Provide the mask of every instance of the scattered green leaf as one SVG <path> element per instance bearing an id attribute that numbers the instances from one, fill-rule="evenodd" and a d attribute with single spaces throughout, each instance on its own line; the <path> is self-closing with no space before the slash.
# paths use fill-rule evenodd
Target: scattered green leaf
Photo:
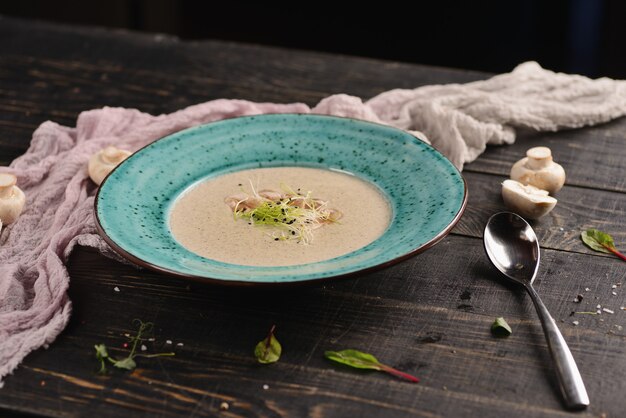
<path id="1" fill-rule="evenodd" d="M 114 367 L 115 367 L 132 371 L 136 368 L 136 363 L 133 358 L 129 356 L 121 360 L 113 362 Z"/>
<path id="2" fill-rule="evenodd" d="M 512 330 L 509 325 L 503 317 L 498 317 L 491 326 L 491 331 L 495 336 L 500 337 L 507 337 L 512 334 Z"/>
<path id="3" fill-rule="evenodd" d="M 96 353 L 96 357 L 100 363 L 99 374 L 104 374 L 107 372 L 106 365 L 106 361 L 112 363 L 114 367 L 127 370 L 134 370 L 137 366 L 134 358 L 139 357 L 151 357 L 172 356 L 176 353 L 170 352 L 145 355 L 136 353 L 138 344 L 145 339 L 144 337 L 152 331 L 153 324 L 149 322 L 144 323 L 143 321 L 135 320 L 134 322 L 138 323 L 139 328 L 136 336 L 130 337 L 131 350 L 127 357 L 120 360 L 117 360 L 109 356 L 107 348 L 104 344 L 98 344 L 94 346 Z"/>
<path id="4" fill-rule="evenodd" d="M 108 353 L 105 345 L 103 344 L 98 344 L 94 346 L 94 347 L 96 351 L 96 357 L 100 363 L 100 368 L 98 372 L 99 374 L 103 374 L 106 373 L 106 360 L 108 357 Z"/>
<path id="5" fill-rule="evenodd" d="M 266 338 L 258 343 L 255 348 L 254 354 L 258 362 L 264 364 L 274 363 L 278 361 L 281 355 L 282 351 L 281 345 L 275 337 L 274 334 L 275 329 L 275 325 L 273 325 L 270 330 Z"/>
<path id="6" fill-rule="evenodd" d="M 351 367 L 362 369 L 368 369 L 382 371 L 403 379 L 416 383 L 420 382 L 418 378 L 381 363 L 373 355 L 352 349 L 347 349 L 340 351 L 326 351 L 324 356 L 328 359 Z"/>
<path id="7" fill-rule="evenodd" d="M 616 248 L 612 236 L 607 233 L 594 229 L 589 229 L 581 233 L 581 239 L 587 246 L 596 251 L 606 253 L 611 253 L 623 260 L 626 261 L 626 256 L 620 253 Z"/>

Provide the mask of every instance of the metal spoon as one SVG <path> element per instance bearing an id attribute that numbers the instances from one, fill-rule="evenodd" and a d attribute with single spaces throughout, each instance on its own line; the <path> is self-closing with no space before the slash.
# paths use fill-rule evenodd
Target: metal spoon
<path id="1" fill-rule="evenodd" d="M 532 286 L 538 269 L 540 258 L 540 247 L 535 233 L 529 224 L 521 217 L 511 212 L 501 212 L 494 215 L 488 220 L 484 233 L 484 247 L 489 258 L 496 268 L 508 278 L 514 282 L 523 285 L 528 292 L 534 304 L 541 322 L 551 355 L 556 367 L 560 388 L 567 407 L 574 409 L 582 409 L 589 405 L 589 399 L 583 382 L 573 357 L 554 320 Z"/>

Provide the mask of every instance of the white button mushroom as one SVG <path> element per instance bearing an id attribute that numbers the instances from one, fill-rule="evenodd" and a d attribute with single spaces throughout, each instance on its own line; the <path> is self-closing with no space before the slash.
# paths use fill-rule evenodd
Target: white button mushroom
<path id="1" fill-rule="evenodd" d="M 0 173 L 0 225 L 2 224 L 6 225 L 15 221 L 22 212 L 25 202 L 25 196 L 21 189 L 16 186 L 17 179 L 15 175 L 6 173 Z"/>
<path id="2" fill-rule="evenodd" d="M 514 164 L 511 169 L 510 178 L 526 185 L 531 185 L 543 190 L 547 190 L 550 194 L 554 194 L 563 187 L 565 180 L 565 172 L 562 166 L 553 161 L 551 151 L 548 147 L 541 147 L 530 148 L 526 153 L 527 156 Z"/>
<path id="3" fill-rule="evenodd" d="M 537 219 L 547 214 L 555 207 L 557 200 L 549 195 L 547 191 L 538 188 L 531 185 L 524 185 L 514 180 L 505 180 L 502 184 L 502 194 L 505 205 L 511 210 L 528 219 Z"/>
<path id="4" fill-rule="evenodd" d="M 106 176 L 120 163 L 133 153 L 112 146 L 108 146 L 95 154 L 89 159 L 88 169 L 89 175 L 93 182 L 100 185 Z"/>

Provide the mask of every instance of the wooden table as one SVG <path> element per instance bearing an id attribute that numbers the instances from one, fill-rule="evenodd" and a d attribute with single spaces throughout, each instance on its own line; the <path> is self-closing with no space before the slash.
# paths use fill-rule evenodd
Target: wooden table
<path id="1" fill-rule="evenodd" d="M 626 264 L 614 257 L 592 252 L 580 243 L 579 232 L 593 226 L 611 233 L 626 250 L 626 118 L 595 127 L 555 133 L 524 135 L 515 145 L 490 149 L 464 170 L 470 193 L 468 208 L 454 231 L 433 249 L 385 270 L 342 281 L 287 289 L 249 290 L 194 283 L 117 263 L 89 250 L 78 248 L 69 260 L 73 314 L 69 326 L 50 347 L 30 354 L 0 391 L 0 416 L 28 414 L 64 417 L 338 416 L 371 417 L 404 416 L 470 416 L 493 417 L 566 416 L 541 328 L 529 298 L 519 289 L 506 284 L 485 257 L 481 237 L 487 217 L 503 208 L 499 184 L 508 177 L 510 166 L 531 146 L 548 145 L 569 175 L 566 187 L 558 194 L 559 204 L 549 216 L 534 224 L 542 245 L 543 261 L 536 287 L 561 328 L 583 375 L 592 405 L 578 416 L 625 416 L 626 401 L 626 310 Z M 157 114 L 220 97 L 315 104 L 324 96 L 341 92 L 367 98 L 392 88 L 407 88 L 436 83 L 465 82 L 486 78 L 488 74 L 332 55 L 210 41 L 183 42 L 173 37 L 60 26 L 0 17 L 0 164 L 6 165 L 26 150 L 33 130 L 46 119 L 73 126 L 80 111 L 107 105 L 130 107 Z M 119 356 L 135 317 L 155 323 L 154 342 L 149 343 L 150 352 L 175 350 L 175 358 L 139 359 L 135 372 L 116 371 L 106 376 L 97 375 L 93 344 L 105 343 Z M 322 353 L 351 347 L 375 354 L 381 360 L 422 378 L 420 384 L 410 384 L 377 372 L 360 372 L 327 362 Z M 273 323 L 284 349 L 280 362 L 267 366 L 257 364 L 251 352 Z M 497 316 L 506 317 L 514 332 L 508 339 L 495 339 L 488 330 Z M 595 311 L 598 303 L 615 314 L 572 315 L 572 311 Z M 578 293 L 585 297 L 579 305 L 572 302 Z M 219 411 L 225 401 L 229 411 Z"/>

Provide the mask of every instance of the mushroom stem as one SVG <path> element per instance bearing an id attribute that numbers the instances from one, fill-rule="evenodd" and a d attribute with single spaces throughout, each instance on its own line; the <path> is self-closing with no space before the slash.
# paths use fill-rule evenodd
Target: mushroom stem
<path id="1" fill-rule="evenodd" d="M 544 168 L 551 164 L 553 160 L 550 149 L 546 147 L 535 147 L 528 150 L 526 154 L 528 159 L 527 165 L 530 169 L 537 170 Z"/>

